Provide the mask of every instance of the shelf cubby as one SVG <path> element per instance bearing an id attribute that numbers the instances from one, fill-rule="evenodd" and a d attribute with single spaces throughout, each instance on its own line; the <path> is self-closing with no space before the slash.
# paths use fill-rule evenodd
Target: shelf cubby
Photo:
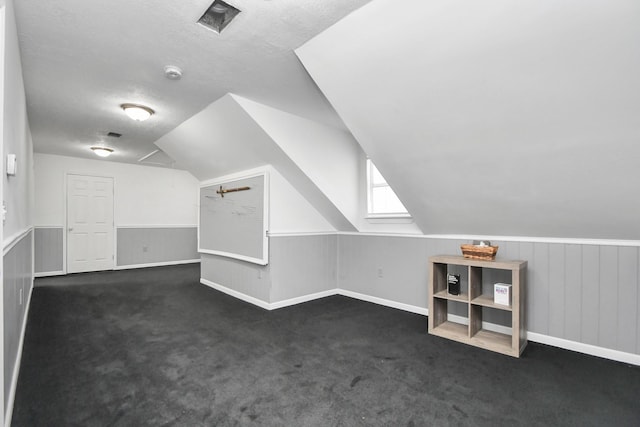
<path id="1" fill-rule="evenodd" d="M 429 258 L 430 283 L 429 288 L 429 333 L 435 335 L 516 357 L 520 356 L 526 345 L 524 321 L 525 285 L 527 261 L 510 260 L 480 260 L 468 259 L 461 256 L 450 256 L 442 255 Z M 511 305 L 507 306 L 494 303 L 493 296 L 488 293 L 483 293 L 483 285 L 488 287 L 488 283 L 483 283 L 483 272 L 497 270 L 502 272 L 489 275 L 495 278 L 506 272 L 510 274 L 511 292 Z M 511 320 L 510 330 L 510 334 L 502 333 L 493 329 L 489 330 L 483 327 L 483 313 L 487 310 L 497 310 L 509 312 Z M 466 285 L 460 295 L 450 295 L 447 290 L 447 274 L 453 269 L 457 269 L 461 266 L 466 267 Z M 453 304 L 466 304 L 468 311 L 467 324 L 453 322 L 449 318 L 449 301 Z"/>

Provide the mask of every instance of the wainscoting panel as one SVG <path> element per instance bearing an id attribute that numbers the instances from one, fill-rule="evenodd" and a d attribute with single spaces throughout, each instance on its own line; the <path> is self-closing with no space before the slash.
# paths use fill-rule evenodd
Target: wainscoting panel
<path id="1" fill-rule="evenodd" d="M 37 227 L 34 229 L 35 269 L 35 273 L 61 273 L 64 269 L 64 263 L 63 259 L 64 247 L 63 237 L 64 227 Z"/>
<path id="2" fill-rule="evenodd" d="M 550 290 L 550 297 L 547 303 L 549 304 L 549 334 L 556 337 L 564 337 L 565 316 L 564 318 L 565 306 L 565 258 L 564 245 L 550 245 L 549 250 L 549 269 L 548 286 Z M 537 305 L 530 304 L 527 308 L 527 312 Z M 545 284 L 532 283 L 530 286 L 544 286 Z M 532 269 L 535 264 L 527 266 Z"/>
<path id="3" fill-rule="evenodd" d="M 454 243 L 444 240 L 432 240 L 394 236 L 390 237 L 359 235 L 339 235 L 338 264 L 339 271 L 338 288 L 383 299 L 416 306 L 424 308 L 428 308 L 428 285 L 427 262 L 428 256 L 437 252 L 449 253 Z M 466 311 L 453 313 L 466 317 Z"/>
<path id="4" fill-rule="evenodd" d="M 270 302 L 273 303 L 331 290 L 337 288 L 337 245 L 338 235 L 283 236 L 276 236 L 270 237 L 270 260 L 272 284 Z"/>
<path id="5" fill-rule="evenodd" d="M 570 244 L 565 246 L 565 267 L 564 318 L 565 329 L 564 334 L 565 338 L 574 341 L 581 341 L 582 327 L 581 323 L 582 317 L 582 291 L 581 286 L 583 278 L 582 275 L 582 251 L 583 247 L 580 245 Z"/>
<path id="6" fill-rule="evenodd" d="M 526 328 L 529 332 L 632 354 L 640 354 L 640 291 L 640 255 L 639 246 L 585 243 L 492 241 L 500 246 L 498 257 L 528 260 L 526 300 Z M 442 254 L 460 254 L 459 244 L 470 242 L 466 240 L 443 238 L 388 236 L 344 233 L 338 236 L 338 287 L 345 290 L 400 303 L 427 308 L 428 256 Z M 504 314 L 492 309 L 485 317 L 484 321 L 505 325 Z M 465 314 L 454 308 L 449 313 L 464 316 Z M 495 280 L 497 276 L 489 276 L 485 280 Z"/>
<path id="7" fill-rule="evenodd" d="M 600 248 L 599 271 L 599 297 L 600 301 L 598 317 L 599 337 L 598 345 L 608 348 L 618 349 L 617 341 L 618 319 L 617 311 L 618 307 L 618 247 L 609 246 Z"/>
<path id="8" fill-rule="evenodd" d="M 639 253 L 638 248 L 630 247 L 620 247 L 618 254 L 619 271 L 618 290 L 618 347 L 621 351 L 630 352 L 634 352 L 638 350 L 637 334 L 640 327 L 640 319 L 638 307 L 638 287 L 639 283 L 638 278 Z"/>
<path id="9" fill-rule="evenodd" d="M 331 285 L 338 293 L 419 313 L 428 311 L 428 258 L 433 255 L 460 254 L 460 244 L 468 243 L 469 239 L 438 237 L 339 233 L 335 235 L 303 235 L 271 236 L 271 263 L 265 267 L 214 256 L 202 256 L 202 278 L 226 287 L 236 293 L 264 302 L 263 307 L 278 307 L 281 301 L 306 300 L 303 295 L 320 297 L 331 293 Z M 637 364 L 640 359 L 640 247 L 630 243 L 579 241 L 563 242 L 552 240 L 533 239 L 529 241 L 492 241 L 499 246 L 498 258 L 527 260 L 528 264 L 525 297 L 525 327 L 533 340 Z M 498 310 L 483 310 L 483 320 L 488 323 L 505 326 L 510 324 L 510 313 Z M 483 276 L 484 286 L 490 286 L 497 281 L 510 281 L 501 272 L 488 270 Z M 449 313 L 460 318 L 467 317 L 466 309 L 452 304 Z M 463 276 L 463 286 L 467 287 L 467 278 Z"/>
<path id="10" fill-rule="evenodd" d="M 5 408 L 12 400 L 13 396 L 12 389 L 17 378 L 17 363 L 21 349 L 22 334 L 27 306 L 33 283 L 32 273 L 33 231 L 26 231 L 15 244 L 5 251 L 3 259 L 4 279 L 3 287 L 4 309 L 3 319 L 4 323 L 4 384 Z"/>
<path id="11" fill-rule="evenodd" d="M 256 299 L 267 305 L 270 303 L 270 292 L 271 288 L 270 265 L 264 266 L 248 262 L 220 256 L 208 254 L 200 254 L 201 258 L 201 277 L 204 281 L 221 286 L 232 292 L 248 297 L 250 299 Z"/>
<path id="12" fill-rule="evenodd" d="M 136 265 L 142 265 L 193 260 L 199 258 L 197 251 L 197 227 L 117 227 L 117 267 Z"/>
<path id="13" fill-rule="evenodd" d="M 580 341 L 587 344 L 594 345 L 598 345 L 599 327 L 598 317 L 592 313 L 599 313 L 599 302 L 600 298 L 599 287 L 599 254 L 600 250 L 598 246 L 590 245 L 584 245 L 582 253 L 582 262 L 581 281 L 582 285 L 581 300 L 581 337 Z"/>

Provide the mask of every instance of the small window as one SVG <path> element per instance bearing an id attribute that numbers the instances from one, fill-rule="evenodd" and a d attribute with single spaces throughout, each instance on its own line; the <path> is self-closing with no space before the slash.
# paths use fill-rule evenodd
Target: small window
<path id="1" fill-rule="evenodd" d="M 370 159 L 367 159 L 367 173 L 368 195 L 368 217 L 408 217 L 409 213 L 387 182 Z"/>

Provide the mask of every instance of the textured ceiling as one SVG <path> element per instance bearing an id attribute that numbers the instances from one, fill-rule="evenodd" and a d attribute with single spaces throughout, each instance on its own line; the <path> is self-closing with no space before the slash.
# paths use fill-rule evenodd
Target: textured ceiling
<path id="1" fill-rule="evenodd" d="M 196 23 L 212 0 L 181 2 L 165 0 L 113 0 L 107 1 L 61 0 L 52 1 L 18 0 L 15 5 L 30 124 L 35 152 L 94 158 L 88 147 L 98 144 L 109 145 L 117 150 L 110 160 L 133 163 L 156 149 L 153 142 L 184 121 L 227 93 L 234 93 L 282 110 L 326 124 L 343 128 L 343 123 L 310 78 L 292 51 L 369 0 L 251 0 L 227 1 L 242 11 L 220 35 Z M 157 112 L 146 122 L 133 122 L 120 111 L 119 105 L 126 102 L 145 104 Z M 171 64 L 180 67 L 184 72 L 182 80 L 172 81 L 164 77 L 164 67 Z M 119 140 L 106 136 L 109 131 L 123 134 Z"/>

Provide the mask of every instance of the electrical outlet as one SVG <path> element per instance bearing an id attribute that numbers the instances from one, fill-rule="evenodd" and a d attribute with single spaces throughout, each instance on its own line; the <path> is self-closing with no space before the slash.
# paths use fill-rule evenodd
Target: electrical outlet
<path id="1" fill-rule="evenodd" d="M 148 248 L 146 245 L 142 247 L 142 251 L 145 253 L 148 252 Z"/>
<path id="2" fill-rule="evenodd" d="M 377 270 L 377 274 L 378 278 L 383 278 L 383 270 L 382 268 L 378 268 Z"/>
<path id="3" fill-rule="evenodd" d="M 262 279 L 262 269 L 258 268 L 257 273 L 258 273 L 257 275 L 258 279 Z"/>

